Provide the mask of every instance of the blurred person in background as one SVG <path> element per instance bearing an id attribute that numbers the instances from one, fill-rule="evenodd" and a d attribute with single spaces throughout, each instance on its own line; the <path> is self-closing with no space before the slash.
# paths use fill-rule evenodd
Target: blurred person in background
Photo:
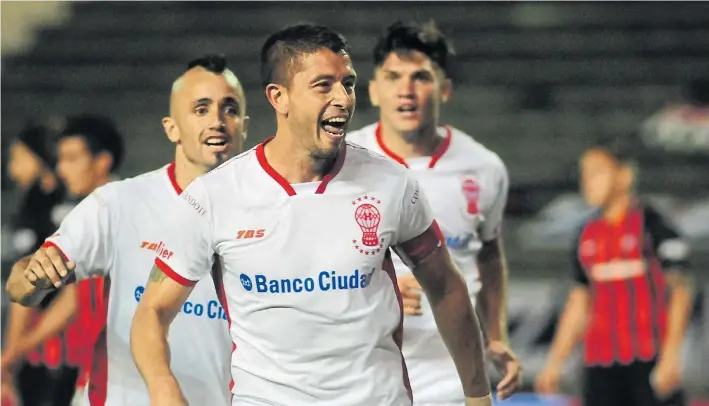
<path id="1" fill-rule="evenodd" d="M 242 150 L 248 121 L 244 92 L 238 79 L 226 66 L 226 59 L 217 55 L 208 55 L 189 63 L 186 71 L 174 82 L 170 97 L 170 114 L 161 121 L 168 139 L 176 145 L 174 162 L 133 178 L 106 184 L 123 154 L 112 154 L 122 145 L 115 137 L 105 137 L 111 127 L 101 119 L 71 121 L 62 135 L 59 147 L 59 173 L 74 195 L 88 195 L 63 221 L 58 231 L 32 257 L 21 260 L 13 268 L 6 290 L 12 299 L 26 305 L 35 305 L 46 295 L 63 286 L 71 287 L 74 277 L 83 284 L 103 276 L 107 312 L 94 343 L 90 376 L 83 404 L 92 406 L 145 405 L 150 403 L 149 394 L 132 359 L 129 344 L 130 325 L 137 303 L 141 298 L 156 251 L 162 253 L 158 232 L 164 222 L 173 221 L 165 217 L 164 208 L 168 202 L 181 199 L 182 190 L 197 177 L 216 167 Z M 227 330 L 225 311 L 221 308 L 212 280 L 198 285 L 170 330 L 169 339 L 172 351 L 177 354 L 174 365 L 178 379 L 192 405 L 225 405 L 229 403 L 229 365 L 226 361 L 232 349 Z M 62 283 L 46 283 L 48 276 L 55 278 L 58 272 L 63 273 Z M 91 308 L 91 304 L 79 303 L 79 313 Z"/>
<path id="2" fill-rule="evenodd" d="M 52 218 L 52 211 L 64 198 L 65 194 L 62 186 L 53 170 L 55 161 L 54 142 L 51 132 L 46 126 L 31 124 L 24 128 L 11 144 L 9 150 L 8 171 L 9 177 L 23 194 L 21 200 L 19 212 L 12 220 L 12 236 L 13 254 L 17 258 L 25 256 L 39 248 L 45 238 L 55 231 L 57 225 Z"/>
<path id="3" fill-rule="evenodd" d="M 113 175 L 118 169 L 123 160 L 124 152 L 123 140 L 114 123 L 106 117 L 91 115 L 82 115 L 68 118 L 65 127 L 59 136 L 57 173 L 71 195 L 80 198 L 87 196 L 97 188 L 111 181 Z"/>
<path id="4" fill-rule="evenodd" d="M 10 145 L 7 170 L 10 178 L 22 193 L 19 211 L 11 221 L 11 235 L 12 255 L 17 258 L 30 254 L 40 247 L 44 239 L 56 230 L 57 225 L 53 220 L 53 212 L 63 199 L 65 194 L 61 184 L 53 171 L 54 161 L 52 131 L 46 126 L 30 122 L 16 137 Z M 24 399 L 30 399 L 32 394 L 24 389 L 18 394 L 14 386 L 14 373 L 19 372 L 22 376 L 37 374 L 55 375 L 59 379 L 68 375 L 71 380 L 71 372 L 64 369 L 49 371 L 38 362 L 18 364 L 5 359 L 4 355 L 13 351 L 13 347 L 20 342 L 23 332 L 27 330 L 40 314 L 39 309 L 28 309 L 15 304 L 10 304 L 8 317 L 9 321 L 4 332 L 2 368 L 2 390 L 3 402 L 18 395 Z M 46 308 L 48 300 L 41 305 Z"/>
<path id="5" fill-rule="evenodd" d="M 377 152 L 407 167 L 424 188 L 451 255 L 464 277 L 472 304 L 480 296 L 476 306 L 482 322 L 487 325 L 488 354 L 505 375 L 497 387 L 499 399 L 509 398 L 521 386 L 522 366 L 509 348 L 507 317 L 507 270 L 501 235 L 501 228 L 509 184 L 506 167 L 498 156 L 468 135 L 452 127 L 439 124 L 440 108 L 451 98 L 452 82 L 448 76 L 452 47 L 433 22 L 423 25 L 397 22 L 388 27 L 374 49 L 375 73 L 369 85 L 370 100 L 380 110 L 380 121 L 348 134 L 348 140 Z M 420 310 L 429 308 L 426 297 L 421 295 L 421 287 L 409 269 L 396 257 L 395 262 L 398 284 L 404 299 L 405 313 L 403 350 L 411 382 L 415 405 L 462 405 L 464 396 L 455 366 L 437 329 L 433 314 Z"/>
<path id="6" fill-rule="evenodd" d="M 75 389 L 80 393 L 86 383 L 91 360 L 91 348 L 100 329 L 105 322 L 105 307 L 103 302 L 104 282 L 102 278 L 92 278 L 75 285 L 71 285 L 44 298 L 41 315 L 31 318 L 32 308 L 25 308 L 15 303 L 11 304 L 11 323 L 8 333 L 8 342 L 1 361 L 9 368 L 26 358 L 30 366 L 19 371 L 17 379 L 24 405 L 68 405 L 72 398 L 76 398 Z M 59 176 L 73 197 L 81 199 L 99 185 L 105 184 L 120 165 L 123 155 L 123 141 L 113 122 L 106 117 L 87 115 L 68 117 L 60 133 L 57 147 Z M 35 390 L 39 382 L 50 388 L 46 391 Z M 54 226 L 44 237 L 48 237 L 58 226 Z M 53 221 L 62 222 L 56 212 Z"/>
<path id="7" fill-rule="evenodd" d="M 639 199 L 634 190 L 636 171 L 629 152 L 631 147 L 617 140 L 610 140 L 587 150 L 580 159 L 581 191 L 587 203 L 598 209 L 582 226 L 573 250 L 573 275 L 576 285 L 571 291 L 548 356 L 548 361 L 536 381 L 537 392 L 548 394 L 558 392 L 563 365 L 578 341 L 583 339 L 585 368 L 583 399 L 586 406 L 626 406 L 685 405 L 684 396 L 680 389 L 682 368 L 681 355 L 685 332 L 691 310 L 692 292 L 685 271 L 688 264 L 688 246 L 676 229 L 656 210 Z"/>

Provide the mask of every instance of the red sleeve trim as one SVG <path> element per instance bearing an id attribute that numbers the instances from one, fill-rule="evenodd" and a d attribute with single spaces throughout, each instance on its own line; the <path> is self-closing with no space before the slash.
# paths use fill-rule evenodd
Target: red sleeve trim
<path id="1" fill-rule="evenodd" d="M 191 287 L 196 285 L 197 281 L 193 281 L 183 277 L 172 270 L 170 266 L 158 258 L 157 257 L 155 261 L 155 265 L 164 273 L 169 277 L 179 284 L 187 287 Z"/>
<path id="2" fill-rule="evenodd" d="M 42 245 L 41 247 L 44 248 L 54 247 L 55 248 L 59 251 L 65 262 L 70 262 L 69 258 L 68 257 L 61 247 L 60 247 L 55 243 L 51 241 L 45 241 Z"/>

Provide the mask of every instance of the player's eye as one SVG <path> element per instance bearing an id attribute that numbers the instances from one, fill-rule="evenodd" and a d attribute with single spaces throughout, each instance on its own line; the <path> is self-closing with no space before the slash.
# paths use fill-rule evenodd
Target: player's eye
<path id="1" fill-rule="evenodd" d="M 332 86 L 330 82 L 324 81 L 325 82 L 320 82 L 316 83 L 314 87 L 320 92 L 325 93 L 329 92 Z"/>
<path id="2" fill-rule="evenodd" d="M 348 80 L 350 81 L 345 81 L 345 83 L 343 84 L 348 93 L 350 93 L 355 89 L 356 83 L 354 80 Z"/>
<path id="3" fill-rule="evenodd" d="M 208 106 L 198 106 L 195 110 L 195 114 L 196 114 L 199 116 L 203 116 L 207 114 L 209 110 L 207 107 Z"/>
<path id="4" fill-rule="evenodd" d="M 427 72 L 417 72 L 413 77 L 414 80 L 426 83 L 433 81 L 433 77 Z"/>
<path id="5" fill-rule="evenodd" d="M 238 111 L 236 107 L 232 106 L 225 106 L 224 109 L 224 114 L 228 115 L 233 117 L 238 115 Z"/>

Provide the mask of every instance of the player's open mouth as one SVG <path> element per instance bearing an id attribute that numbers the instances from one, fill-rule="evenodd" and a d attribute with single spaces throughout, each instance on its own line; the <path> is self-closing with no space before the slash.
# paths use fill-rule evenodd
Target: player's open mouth
<path id="1" fill-rule="evenodd" d="M 229 140 L 227 136 L 212 136 L 207 138 L 204 142 L 205 145 L 209 147 L 213 151 L 218 152 L 222 152 L 226 150 L 229 144 Z"/>
<path id="2" fill-rule="evenodd" d="M 331 117 L 321 121 L 321 127 L 327 134 L 333 138 L 341 138 L 345 133 L 345 129 L 347 122 L 347 117 Z"/>
<path id="3" fill-rule="evenodd" d="M 402 105 L 397 108 L 397 112 L 401 115 L 408 118 L 412 118 L 416 116 L 418 111 L 418 106 L 414 104 L 404 104 L 406 105 Z"/>

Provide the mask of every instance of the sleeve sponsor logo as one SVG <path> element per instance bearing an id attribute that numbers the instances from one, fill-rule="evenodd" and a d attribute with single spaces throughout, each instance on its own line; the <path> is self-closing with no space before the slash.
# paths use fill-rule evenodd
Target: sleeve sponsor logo
<path id="1" fill-rule="evenodd" d="M 174 254 L 174 252 L 166 248 L 162 242 L 158 243 L 147 241 L 142 241 L 140 248 L 146 249 L 152 251 L 156 251 L 156 257 L 165 260 L 169 260 Z"/>

